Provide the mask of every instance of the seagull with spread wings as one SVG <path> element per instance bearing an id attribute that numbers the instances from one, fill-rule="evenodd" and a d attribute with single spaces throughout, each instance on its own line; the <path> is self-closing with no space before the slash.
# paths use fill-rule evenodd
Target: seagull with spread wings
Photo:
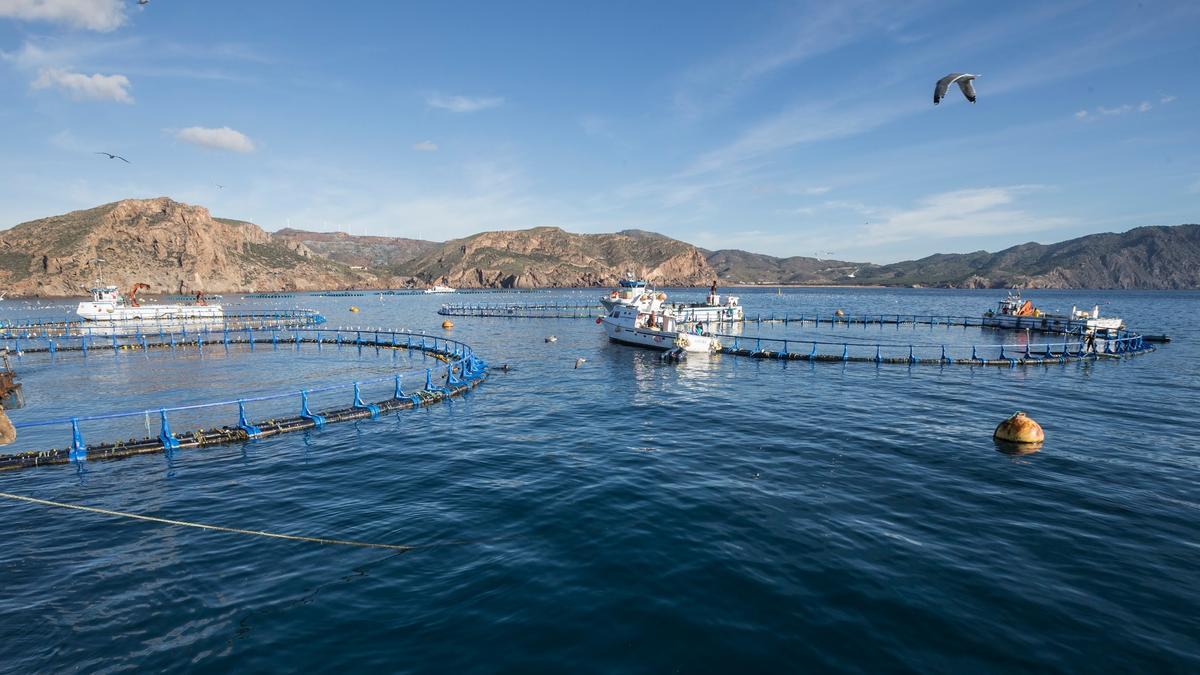
<path id="1" fill-rule="evenodd" d="M 976 103 L 976 93 L 972 81 L 981 75 L 966 73 L 952 73 L 947 75 L 938 81 L 935 87 L 934 100 L 935 105 L 939 104 L 946 95 L 947 90 L 951 84 L 957 83 L 967 100 L 972 103 Z"/>
<path id="2" fill-rule="evenodd" d="M 96 152 L 93 154 L 97 154 L 106 155 L 110 159 L 119 159 L 127 163 L 131 163 L 129 160 L 121 156 L 106 152 Z"/>

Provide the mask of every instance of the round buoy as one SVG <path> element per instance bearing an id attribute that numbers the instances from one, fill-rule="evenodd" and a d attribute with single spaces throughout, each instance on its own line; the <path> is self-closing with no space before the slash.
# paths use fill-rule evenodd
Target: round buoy
<path id="1" fill-rule="evenodd" d="M 1030 418 L 1023 412 L 1017 412 L 999 424 L 994 432 L 993 439 L 1005 449 L 1013 450 L 1018 454 L 1035 451 L 1040 448 L 1045 438 L 1044 430 L 1037 422 Z"/>
<path id="2" fill-rule="evenodd" d="M 442 328 L 448 330 L 453 328 L 454 326 L 453 322 L 447 319 L 442 322 Z"/>
<path id="3" fill-rule="evenodd" d="M 348 310 L 352 313 L 357 313 L 361 310 L 356 306 L 350 306 Z"/>

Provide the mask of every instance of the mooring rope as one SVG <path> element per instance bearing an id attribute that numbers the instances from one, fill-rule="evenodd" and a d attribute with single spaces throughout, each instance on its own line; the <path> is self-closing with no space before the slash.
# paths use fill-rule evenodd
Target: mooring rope
<path id="1" fill-rule="evenodd" d="M 0 497 L 40 505 L 74 510 L 176 526 L 188 527 L 213 531 L 248 535 L 287 540 L 322 544 L 384 549 L 406 552 L 420 547 L 415 546 L 333 539 L 328 538 L 286 534 L 226 527 L 157 517 L 54 501 L 2 492 Z"/>

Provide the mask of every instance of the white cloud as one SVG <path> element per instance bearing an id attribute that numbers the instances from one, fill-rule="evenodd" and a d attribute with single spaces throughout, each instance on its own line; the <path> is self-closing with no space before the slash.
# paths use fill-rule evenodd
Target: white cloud
<path id="1" fill-rule="evenodd" d="M 907 210 L 894 211 L 870 209 L 864 212 L 874 221 L 865 228 L 865 243 L 882 244 L 917 239 L 965 237 L 1039 231 L 1070 224 L 1069 218 L 1041 217 L 1013 207 L 1018 196 L 1039 186 L 1010 186 L 965 189 L 937 194 L 921 199 L 915 207 Z"/>
<path id="2" fill-rule="evenodd" d="M 1170 103 L 1178 98 L 1173 95 L 1163 95 L 1160 99 L 1160 104 L 1165 105 Z"/>
<path id="3" fill-rule="evenodd" d="M 446 95 L 435 93 L 426 98 L 427 106 L 446 110 L 457 113 L 469 113 L 500 106 L 505 102 L 503 97 L 471 97 L 456 95 Z"/>
<path id="4" fill-rule="evenodd" d="M 1200 178 L 1197 178 L 1189 187 L 1187 191 L 1192 194 L 1200 194 Z"/>
<path id="5" fill-rule="evenodd" d="M 110 75 L 73 73 L 62 69 L 49 68 L 41 70 L 38 77 L 30 84 L 34 89 L 56 88 L 64 91 L 74 100 L 106 100 L 130 104 L 134 102 L 129 92 L 131 85 L 129 79 L 122 75 Z"/>
<path id="6" fill-rule="evenodd" d="M 224 150 L 242 153 L 247 153 L 255 151 L 255 145 L 251 139 L 242 133 L 227 127 L 215 128 L 190 127 L 177 131 L 176 138 L 185 142 L 212 149 Z"/>
<path id="7" fill-rule="evenodd" d="M 431 140 L 424 140 L 413 145 L 412 149 L 417 151 L 428 152 L 434 152 L 438 150 L 439 146 Z"/>
<path id="8" fill-rule="evenodd" d="M 0 0 L 0 17 L 34 21 L 45 21 L 64 24 L 70 27 L 105 32 L 114 30 L 126 22 L 125 6 L 122 0 Z"/>
<path id="9" fill-rule="evenodd" d="M 1080 120 L 1088 118 L 1089 112 L 1086 110 L 1081 110 L 1074 114 L 1075 118 Z"/>

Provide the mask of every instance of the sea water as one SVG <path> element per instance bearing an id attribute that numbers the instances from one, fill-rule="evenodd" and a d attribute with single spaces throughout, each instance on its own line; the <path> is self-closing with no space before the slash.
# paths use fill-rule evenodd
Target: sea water
<path id="1" fill-rule="evenodd" d="M 0 499 L 0 670 L 11 672 L 163 670 L 188 671 L 614 672 L 989 671 L 1200 670 L 1200 501 L 1198 292 L 1063 291 L 1028 293 L 1046 309 L 1100 306 L 1145 333 L 1168 333 L 1175 341 L 1139 357 L 1018 368 L 766 361 L 723 355 L 664 365 L 653 352 L 608 343 L 593 321 L 454 318 L 454 330 L 443 334 L 437 306 L 446 301 L 590 301 L 600 290 L 484 295 L 227 300 L 228 311 L 292 304 L 318 308 L 336 325 L 402 328 L 463 339 L 493 366 L 489 381 L 463 398 L 415 411 L 249 443 L 0 474 L 0 492 L 226 527 L 415 546 L 406 552 L 293 542 L 150 523 Z M 418 379 L 428 363 L 418 355 L 260 346 L 173 353 L 27 356 L 13 362 L 26 389 L 27 408 L 10 412 L 16 421 L 220 400 L 405 372 Z M 995 305 L 1004 292 L 865 289 L 754 289 L 739 293 L 749 315 L 928 314 L 977 316 Z M 927 344 L 996 343 L 996 332 L 944 327 L 747 326 L 743 334 Z M 990 436 L 997 423 L 1019 409 L 1043 424 L 1048 439 L 1040 452 L 1017 457 L 999 453 Z M 88 427 L 89 442 L 158 433 L 157 418 L 118 428 Z M 174 430 L 235 423 L 237 409 L 212 413 L 222 419 L 181 418 Z M 2 318 L 69 313 L 5 301 Z M 59 428 L 39 431 L 34 440 L 62 448 Z M 294 414 L 300 402 L 289 400 L 259 415 Z M 700 300 L 703 291 L 679 291 L 671 299 Z"/>

